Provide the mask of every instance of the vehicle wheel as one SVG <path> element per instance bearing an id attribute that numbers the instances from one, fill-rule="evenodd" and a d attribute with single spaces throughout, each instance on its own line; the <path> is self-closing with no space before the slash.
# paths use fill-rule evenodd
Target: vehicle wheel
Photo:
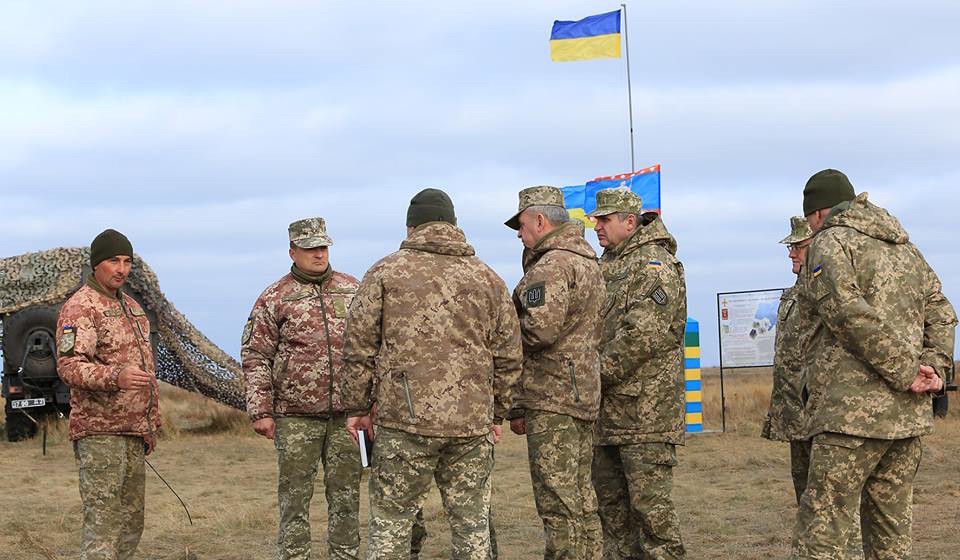
<path id="1" fill-rule="evenodd" d="M 55 308 L 47 306 L 34 306 L 5 317 L 3 344 L 3 351 L 7 361 L 15 368 L 19 368 L 24 356 L 24 351 L 28 351 L 23 377 L 44 378 L 57 378 L 56 358 L 53 352 L 58 313 Z M 29 344 L 30 350 L 26 350 Z"/>
<path id="2" fill-rule="evenodd" d="M 33 437 L 36 433 L 36 425 L 24 414 L 7 408 L 5 420 L 5 431 L 8 442 L 22 441 Z"/>

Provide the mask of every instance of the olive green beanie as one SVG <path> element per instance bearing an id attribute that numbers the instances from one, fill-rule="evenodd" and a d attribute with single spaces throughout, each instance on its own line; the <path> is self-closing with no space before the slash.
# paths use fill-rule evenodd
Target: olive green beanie
<path id="1" fill-rule="evenodd" d="M 831 208 L 841 202 L 853 200 L 855 196 L 853 187 L 846 175 L 836 169 L 825 169 L 811 176 L 805 186 L 803 193 L 803 206 L 804 216 L 825 208 Z"/>
<path id="2" fill-rule="evenodd" d="M 419 192 L 412 198 L 408 209 L 406 225 L 410 227 L 415 227 L 431 221 L 441 221 L 456 225 L 456 217 L 453 204 L 450 198 L 443 190 L 428 188 Z"/>
<path id="3" fill-rule="evenodd" d="M 90 261 L 92 267 L 96 267 L 100 262 L 118 255 L 125 255 L 133 258 L 133 251 L 132 246 L 128 238 L 118 231 L 111 229 L 106 229 L 95 237 L 90 248 Z"/>

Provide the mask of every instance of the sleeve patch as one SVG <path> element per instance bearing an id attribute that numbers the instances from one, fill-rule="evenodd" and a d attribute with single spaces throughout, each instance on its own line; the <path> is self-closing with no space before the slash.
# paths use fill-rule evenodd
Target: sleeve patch
<path id="1" fill-rule="evenodd" d="M 254 319 L 251 315 L 247 321 L 243 330 L 241 343 L 244 345 L 248 343 L 251 337 L 253 331 L 254 323 Z"/>
<path id="2" fill-rule="evenodd" d="M 545 301 L 545 282 L 538 282 L 531 285 L 525 290 L 523 298 L 526 308 L 538 307 L 544 305 Z"/>
<path id="3" fill-rule="evenodd" d="M 655 260 L 649 260 L 646 267 L 651 268 L 658 269 L 662 267 L 663 265 L 661 261 Z"/>
<path id="4" fill-rule="evenodd" d="M 74 352 L 76 340 L 76 327 L 72 326 L 64 326 L 61 335 L 58 347 L 58 351 L 61 356 L 72 356 Z"/>
<path id="5" fill-rule="evenodd" d="M 822 267 L 822 265 L 819 265 L 812 269 L 812 278 L 815 279 L 819 277 L 823 272 Z"/>
<path id="6" fill-rule="evenodd" d="M 650 296 L 657 304 L 662 306 L 667 304 L 669 300 L 668 296 L 662 286 L 658 284 L 652 291 L 650 294 Z"/>

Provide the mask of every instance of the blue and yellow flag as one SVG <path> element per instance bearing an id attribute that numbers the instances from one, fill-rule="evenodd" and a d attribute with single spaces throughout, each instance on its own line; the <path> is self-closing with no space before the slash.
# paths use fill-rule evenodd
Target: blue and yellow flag
<path id="1" fill-rule="evenodd" d="M 584 60 L 599 58 L 620 58 L 620 28 L 621 22 L 619 9 L 612 12 L 590 16 L 578 21 L 555 21 L 552 28 L 550 40 L 551 58 L 554 62 Z"/>
<path id="2" fill-rule="evenodd" d="M 566 209 L 571 217 L 583 221 L 589 230 L 594 225 L 585 215 L 596 208 L 596 194 L 598 190 L 627 186 L 642 199 L 642 207 L 645 212 L 661 212 L 660 192 L 660 165 L 658 164 L 629 173 L 605 177 L 599 177 L 582 185 L 563 187 L 564 201 Z"/>

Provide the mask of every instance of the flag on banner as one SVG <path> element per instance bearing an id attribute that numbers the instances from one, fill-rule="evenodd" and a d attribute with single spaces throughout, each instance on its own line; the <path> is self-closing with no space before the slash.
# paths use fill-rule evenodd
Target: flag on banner
<path id="1" fill-rule="evenodd" d="M 644 211 L 652 211 L 660 213 L 661 209 L 660 200 L 660 165 L 658 164 L 634 172 L 606 177 L 599 177 L 583 185 L 569 186 L 562 188 L 565 206 L 571 217 L 583 221 L 589 230 L 593 227 L 593 223 L 585 215 L 596 208 L 596 194 L 598 190 L 627 186 L 633 192 L 641 197 Z"/>
<path id="2" fill-rule="evenodd" d="M 554 21 L 550 37 L 551 59 L 556 62 L 594 59 L 599 58 L 620 58 L 620 27 L 621 23 L 620 10 L 591 16 L 578 21 Z"/>

